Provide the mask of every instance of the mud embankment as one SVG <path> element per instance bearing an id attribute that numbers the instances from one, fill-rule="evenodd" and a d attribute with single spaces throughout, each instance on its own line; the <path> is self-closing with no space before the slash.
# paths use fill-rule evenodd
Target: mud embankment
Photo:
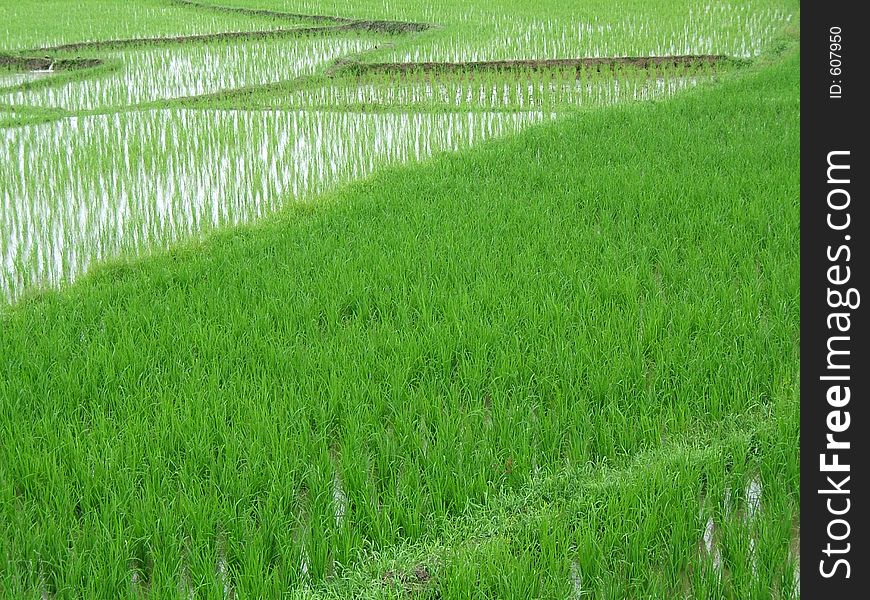
<path id="1" fill-rule="evenodd" d="M 463 62 L 420 62 L 398 63 L 366 63 L 350 60 L 342 61 L 335 65 L 334 73 L 348 72 L 360 74 L 383 73 L 403 74 L 410 73 L 452 73 L 486 71 L 505 72 L 516 71 L 565 70 L 611 70 L 621 67 L 629 67 L 641 69 L 649 69 L 675 67 L 698 67 L 704 65 L 715 65 L 732 59 L 721 55 L 673 55 L 669 56 L 584 58 L 564 59 L 518 60 L 506 60 Z"/>
<path id="2" fill-rule="evenodd" d="M 50 69 L 54 71 L 60 71 L 89 68 L 103 64 L 102 60 L 95 58 L 80 58 L 54 59 L 50 57 L 32 57 L 18 56 L 0 53 L 0 68 L 15 71 L 46 71 Z"/>

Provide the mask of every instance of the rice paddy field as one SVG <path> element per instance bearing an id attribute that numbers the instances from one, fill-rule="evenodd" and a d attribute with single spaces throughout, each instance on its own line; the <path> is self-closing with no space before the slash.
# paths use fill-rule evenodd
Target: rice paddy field
<path id="1" fill-rule="evenodd" d="M 351 598 L 507 599 L 796 598 L 800 596 L 799 393 L 799 3 L 791 0 L 463 0 L 0 0 L 0 598 L 346 599 Z"/>

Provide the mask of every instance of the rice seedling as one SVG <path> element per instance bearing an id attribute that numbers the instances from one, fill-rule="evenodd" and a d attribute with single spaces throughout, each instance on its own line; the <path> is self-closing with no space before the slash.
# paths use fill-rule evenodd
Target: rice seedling
<path id="1" fill-rule="evenodd" d="M 313 39 L 290 39 L 240 43 L 222 43 L 140 49 L 103 55 L 110 60 L 114 59 L 122 65 L 117 71 L 104 76 L 71 81 L 59 86 L 45 86 L 0 94 L 0 103 L 55 107 L 73 110 L 86 110 L 124 107 L 153 101 L 206 94 L 239 87 L 272 83 L 308 74 L 333 59 L 374 46 L 374 42 L 355 37 L 348 39 L 317 38 Z"/>
<path id="2" fill-rule="evenodd" d="M 409 43 L 384 52 L 378 59 L 400 62 L 448 61 L 455 62 L 506 59 L 566 58 L 584 56 L 634 56 L 688 54 L 723 54 L 747 58 L 757 56 L 780 30 L 795 19 L 794 4 L 786 0 L 758 2 L 663 0 L 648 2 L 633 0 L 585 2 L 581 5 L 553 0 L 537 1 L 532 8 L 516 0 L 502 0 L 485 5 L 454 0 L 435 3 L 411 3 L 365 0 L 352 3 L 353 15 L 371 18 L 399 18 L 442 24 L 443 28 L 422 34 Z M 346 2 L 299 0 L 206 0 L 212 4 L 268 7 L 296 12 L 313 12 L 343 15 L 350 9 Z"/>
<path id="3" fill-rule="evenodd" d="M 519 20 L 507 15 L 493 17 L 480 28 L 470 23 L 465 31 L 432 38 L 429 43 L 415 44 L 412 48 L 396 50 L 383 56 L 383 60 L 403 62 L 450 61 L 473 61 L 503 59 L 526 59 L 617 56 L 661 56 L 683 54 L 723 54 L 747 58 L 757 56 L 774 33 L 790 21 L 789 14 L 773 10 L 750 13 L 738 6 L 722 4 L 715 10 L 688 14 L 669 23 L 658 15 L 628 18 L 616 23 L 607 22 Z M 730 27 L 722 28 L 723 21 Z"/>
<path id="4" fill-rule="evenodd" d="M 44 78 L 47 74 L 35 73 L 4 73 L 0 72 L 0 92 L 5 88 L 11 88 L 19 86 L 20 84 L 37 80 Z"/>
<path id="5" fill-rule="evenodd" d="M 651 72 L 645 69 L 630 69 L 600 73 L 593 71 L 579 73 L 554 69 L 524 73 L 505 73 L 476 71 L 470 68 L 466 72 L 439 74 L 412 73 L 398 75 L 350 77 L 305 86 L 300 89 L 275 89 L 246 98 L 244 103 L 250 107 L 312 108 L 334 110 L 365 111 L 382 110 L 447 111 L 518 111 L 539 110 L 551 112 L 610 106 L 621 102 L 663 99 L 696 86 L 699 82 L 714 81 L 715 75 L 709 68 L 690 71 L 671 69 Z"/>
<path id="6" fill-rule="evenodd" d="M 289 21 L 242 15 L 226 15 L 221 13 L 190 10 L 182 5 L 161 0 L 138 0 L 127 2 L 118 2 L 114 0 L 79 0 L 72 2 L 65 0 L 41 0 L 37 2 L 10 0 L 0 0 L 0 51 L 48 47 L 69 43 L 113 39 L 191 35 L 228 31 L 244 31 L 287 27 Z"/>

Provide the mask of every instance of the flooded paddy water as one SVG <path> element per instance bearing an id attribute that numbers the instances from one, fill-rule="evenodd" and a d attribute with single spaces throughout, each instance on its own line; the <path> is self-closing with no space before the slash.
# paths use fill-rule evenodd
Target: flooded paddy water
<path id="1" fill-rule="evenodd" d="M 100 54 L 106 61 L 120 63 L 118 70 L 107 74 L 54 86 L 0 93 L 0 103 L 80 110 L 104 109 L 111 107 L 125 107 L 147 102 L 207 94 L 230 89 L 267 84 L 309 74 L 329 61 L 373 47 L 375 41 L 357 37 L 336 39 L 322 37 L 215 43 L 191 46 L 183 45 L 144 48 Z M 33 74 L 23 74 L 18 77 L 33 78 Z"/>
<path id="2" fill-rule="evenodd" d="M 50 75 L 46 73 L 26 72 L 28 73 L 0 73 L 0 92 L 5 88 L 11 88 L 27 82 L 35 81 Z"/>

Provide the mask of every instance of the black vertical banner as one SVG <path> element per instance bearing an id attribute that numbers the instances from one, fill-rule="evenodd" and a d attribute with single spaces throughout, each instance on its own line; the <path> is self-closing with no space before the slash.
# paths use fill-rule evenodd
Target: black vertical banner
<path id="1" fill-rule="evenodd" d="M 867 409 L 870 362 L 867 352 L 867 273 L 869 268 L 865 243 L 870 229 L 867 210 L 868 153 L 866 113 L 870 107 L 866 81 L 868 76 L 867 41 L 870 33 L 858 10 L 862 3 L 818 2 L 803 4 L 801 19 L 801 467 L 801 597 L 840 599 L 867 597 L 870 574 L 867 549 L 868 472 L 866 464 L 870 434 Z"/>

